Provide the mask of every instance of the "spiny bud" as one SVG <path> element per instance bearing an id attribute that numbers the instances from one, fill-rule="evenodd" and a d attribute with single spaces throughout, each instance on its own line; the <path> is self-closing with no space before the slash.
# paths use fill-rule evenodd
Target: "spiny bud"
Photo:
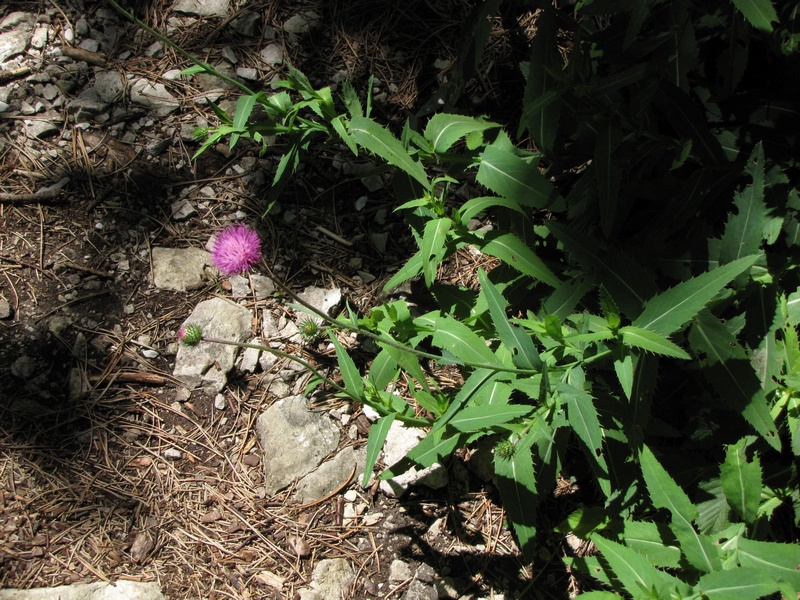
<path id="1" fill-rule="evenodd" d="M 308 317 L 301 320 L 298 324 L 300 334 L 304 342 L 308 344 L 312 344 L 319 340 L 319 339 L 322 334 L 320 326 L 318 322 L 312 318 Z"/>
<path id="2" fill-rule="evenodd" d="M 190 346 L 196 345 L 202 338 L 202 330 L 199 326 L 193 325 L 186 325 L 188 326 L 180 328 L 177 334 L 178 339 L 183 343 Z"/>
<path id="3" fill-rule="evenodd" d="M 503 440 L 496 445 L 495 452 L 496 455 L 503 459 L 510 459 L 515 455 L 516 446 L 508 440 Z"/>

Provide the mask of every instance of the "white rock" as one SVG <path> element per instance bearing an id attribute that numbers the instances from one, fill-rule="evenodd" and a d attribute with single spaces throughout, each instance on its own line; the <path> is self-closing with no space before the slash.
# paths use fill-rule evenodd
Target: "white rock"
<path id="1" fill-rule="evenodd" d="M 179 460 L 182 458 L 182 454 L 179 450 L 172 448 L 163 451 L 163 456 L 168 460 Z"/>
<path id="2" fill-rule="evenodd" d="M 146 583 L 123 580 L 119 580 L 114 583 L 97 582 L 95 583 L 22 590 L 18 589 L 10 589 L 0 590 L 0 600 L 88 600 L 164 600 L 164 597 L 156 583 Z"/>
<path id="3" fill-rule="evenodd" d="M 215 409 L 220 410 L 224 410 L 227 406 L 227 402 L 226 397 L 222 394 L 218 394 L 215 396 L 214 405 Z"/>
<path id="4" fill-rule="evenodd" d="M 244 372 L 252 373 L 255 372 L 256 368 L 259 364 L 260 355 L 262 351 L 260 349 L 252 348 L 245 348 L 242 354 L 242 359 L 240 365 L 240 369 Z M 258 345 L 261 343 L 259 338 L 255 338 L 248 343 Z"/>
<path id="5" fill-rule="evenodd" d="M 282 48 L 276 43 L 268 44 L 264 49 L 261 50 L 260 55 L 261 59 L 268 65 L 281 65 L 284 61 L 284 56 Z"/>
<path id="6" fill-rule="evenodd" d="M 414 466 L 395 478 L 380 482 L 380 489 L 389 496 L 396 497 L 402 496 L 410 485 L 417 484 L 422 484 L 435 489 L 443 487 L 447 484 L 447 472 L 441 463 L 435 463 L 429 467 L 418 471 Z M 384 461 L 387 466 L 391 466 L 403 459 L 413 447 L 415 447 L 427 432 L 419 428 L 404 427 L 400 422 L 394 421 L 391 426 L 384 445 Z"/>
<path id="7" fill-rule="evenodd" d="M 148 107 L 155 116 L 163 117 L 168 115 L 176 110 L 179 106 L 179 102 L 166 88 L 163 83 L 157 83 L 153 84 L 144 78 L 140 78 L 131 85 L 130 96 L 132 102 Z"/>
<path id="8" fill-rule="evenodd" d="M 192 16 L 203 17 L 223 17 L 227 16 L 230 8 L 228 0 L 178 0 L 172 7 L 173 11 Z"/>

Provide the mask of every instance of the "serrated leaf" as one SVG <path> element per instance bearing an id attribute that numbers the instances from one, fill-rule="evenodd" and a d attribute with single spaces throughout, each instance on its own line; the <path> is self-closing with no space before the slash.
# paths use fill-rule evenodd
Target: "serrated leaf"
<path id="1" fill-rule="evenodd" d="M 633 321 L 632 325 L 666 336 L 680 329 L 699 312 L 703 309 L 708 302 L 731 281 L 738 275 L 748 269 L 756 262 L 757 256 L 748 256 L 724 265 L 679 284 L 648 300 L 642 313 Z"/>
<path id="2" fill-rule="evenodd" d="M 240 136 L 240 132 L 243 132 L 246 128 L 247 122 L 251 114 L 256 101 L 257 95 L 253 94 L 247 94 L 239 97 L 237 101 L 233 122 L 233 126 L 236 131 L 232 132 L 230 138 L 230 148 L 233 149 L 237 142 Z"/>
<path id="3" fill-rule="evenodd" d="M 681 553 L 679 548 L 666 542 L 670 540 L 674 542 L 674 536 L 666 525 L 660 523 L 625 520 L 624 525 L 623 537 L 625 545 L 646 557 L 652 565 L 664 568 L 680 568 Z"/>
<path id="4" fill-rule="evenodd" d="M 476 177 L 477 181 L 499 195 L 516 201 L 525 206 L 540 209 L 547 207 L 559 197 L 557 192 L 549 180 L 540 173 L 537 166 L 521 158 L 512 152 L 504 149 L 496 144 L 486 147 L 481 156 L 480 165 Z"/>
<path id="5" fill-rule="evenodd" d="M 714 572 L 702 575 L 694 589 L 696 593 L 709 600 L 752 600 L 766 596 L 778 590 L 778 586 L 773 578 L 762 571 L 753 568 L 738 567 Z"/>
<path id="6" fill-rule="evenodd" d="M 530 336 L 521 328 L 510 323 L 506 315 L 507 302 L 481 268 L 478 274 L 481 287 L 487 301 L 491 318 L 498 336 L 503 344 L 512 352 L 512 359 L 516 367 L 523 369 L 535 370 L 540 368 L 542 363 L 537 350 Z"/>
<path id="7" fill-rule="evenodd" d="M 702 311 L 695 320 L 688 337 L 690 344 L 695 352 L 705 354 L 708 365 L 703 371 L 719 393 L 734 410 L 740 411 L 743 416 L 773 448 L 780 451 L 780 441 L 775 424 L 770 414 L 766 396 L 744 350 L 723 323 L 708 311 Z"/>
<path id="8" fill-rule="evenodd" d="M 631 354 L 627 354 L 621 359 L 614 360 L 614 367 L 616 375 L 625 395 L 629 400 L 631 399 L 633 384 L 633 360 Z"/>
<path id="9" fill-rule="evenodd" d="M 435 279 L 439 265 L 446 252 L 446 247 L 447 235 L 451 228 L 453 222 L 448 218 L 429 220 L 425 225 L 420 249 L 422 261 L 422 269 L 426 286 L 430 287 Z"/>
<path id="10" fill-rule="evenodd" d="M 752 175 L 753 181 L 741 192 L 736 194 L 735 205 L 738 213 L 729 217 L 720 244 L 720 251 L 719 258 L 721 263 L 728 263 L 743 257 L 758 253 L 762 240 L 762 235 L 767 219 L 767 209 L 764 199 L 764 154 L 760 141 L 753 151 L 748 162 L 747 171 Z"/>
<path id="11" fill-rule="evenodd" d="M 492 196 L 484 196 L 471 199 L 464 203 L 459 209 L 460 219 L 462 224 L 466 225 L 470 219 L 492 207 L 502 207 L 510 209 L 521 214 L 525 214 L 519 203 L 513 200 L 507 198 Z"/>
<path id="12" fill-rule="evenodd" d="M 343 101 L 346 108 L 352 117 L 361 117 L 365 115 L 359 98 L 352 84 L 349 80 L 342 81 Z"/>
<path id="13" fill-rule="evenodd" d="M 732 0 L 736 7 L 754 27 L 767 31 L 773 31 L 772 23 L 780 21 L 771 0 Z"/>
<path id="14" fill-rule="evenodd" d="M 638 264 L 629 256 L 614 248 L 610 248 L 594 239 L 588 234 L 552 220 L 548 220 L 545 225 L 585 269 L 596 274 L 622 312 L 631 319 L 636 318 L 641 312 L 647 298 L 655 294 L 657 290 L 652 273 Z"/>
<path id="15" fill-rule="evenodd" d="M 602 450 L 603 436 L 598 417 L 592 398 L 587 392 L 562 382 L 557 388 L 558 394 L 566 400 L 568 420 L 570 426 L 582 442 L 600 487 L 607 496 L 611 493 L 608 469 Z"/>
<path id="16" fill-rule="evenodd" d="M 678 346 L 664 337 L 650 330 L 632 326 L 627 326 L 620 329 L 619 332 L 622 337 L 623 342 L 627 345 L 658 354 L 683 359 L 691 359 L 690 355 Z"/>
<path id="17" fill-rule="evenodd" d="M 388 163 L 399 168 L 427 189 L 430 185 L 423 165 L 411 157 L 401 143 L 386 129 L 367 117 L 353 117 L 350 123 L 349 130 L 359 145 L 383 159 Z"/>
<path id="18" fill-rule="evenodd" d="M 430 142 L 434 152 L 439 153 L 447 152 L 457 140 L 472 133 L 498 127 L 501 125 L 478 118 L 461 115 L 437 113 L 431 117 L 427 124 L 423 135 Z"/>
<path id="19" fill-rule="evenodd" d="M 432 342 L 435 346 L 451 353 L 464 363 L 502 366 L 495 354 L 486 344 L 484 339 L 465 325 L 451 317 L 447 316 L 423 315 L 413 321 L 419 326 L 429 328 L 432 333 Z"/>
<path id="20" fill-rule="evenodd" d="M 660 464 L 647 446 L 643 445 L 639 456 L 644 480 L 653 504 L 658 508 L 665 508 L 672 514 L 671 529 L 680 543 L 681 548 L 688 561 L 696 568 L 704 572 L 710 572 L 721 567 L 718 552 L 711 539 L 698 534 L 692 523 L 698 515 L 697 510 L 687 495 Z"/>
<path id="21" fill-rule="evenodd" d="M 499 259 L 522 273 L 553 287 L 557 287 L 560 281 L 536 254 L 517 237 L 513 234 L 507 233 L 492 237 L 480 246 L 480 250 L 484 253 Z"/>
<path id="22" fill-rule="evenodd" d="M 406 281 L 415 277 L 421 273 L 423 263 L 421 251 L 417 251 L 384 285 L 383 290 L 387 291 L 391 290 Z"/>
<path id="23" fill-rule="evenodd" d="M 367 487 L 374 466 L 380 453 L 390 428 L 396 416 L 393 412 L 380 418 L 371 425 L 368 437 L 366 452 L 366 458 L 364 474 L 361 485 Z"/>
<path id="24" fill-rule="evenodd" d="M 461 432 L 473 432 L 489 430 L 493 427 L 530 414 L 532 410 L 530 406 L 504 405 L 492 404 L 488 405 L 467 407 L 463 409 L 449 421 L 448 425 Z"/>
<path id="25" fill-rule="evenodd" d="M 346 389 L 351 394 L 354 399 L 363 401 L 365 396 L 364 389 L 364 383 L 359 371 L 352 359 L 347 352 L 342 346 L 334 332 L 329 331 L 329 336 L 334 346 L 336 352 L 339 367 Z"/>
<path id="26" fill-rule="evenodd" d="M 724 493 L 730 505 L 748 525 L 752 525 L 757 517 L 761 495 L 762 485 L 762 480 L 760 462 L 757 456 L 753 458 L 753 462 L 748 462 L 744 453 L 744 443 L 727 446 L 725 462 L 721 466 L 721 482 Z"/>
<path id="27" fill-rule="evenodd" d="M 740 537 L 737 542 L 737 556 L 741 566 L 754 568 L 766 573 L 776 579 L 781 579 L 789 583 L 797 594 L 800 589 L 800 547 L 796 544 L 788 544 L 748 540 Z"/>
<path id="28" fill-rule="evenodd" d="M 494 458 L 495 482 L 500 493 L 504 508 L 512 524 L 518 540 L 520 548 L 526 560 L 533 560 L 534 545 L 533 543 L 536 532 L 535 522 L 536 508 L 539 502 L 533 465 L 530 443 L 519 441 L 511 457 L 504 458 L 496 454 Z"/>
<path id="29" fill-rule="evenodd" d="M 604 538 L 598 535 L 590 537 L 626 591 L 636 600 L 670 596 L 657 593 L 674 585 L 681 586 L 683 582 L 657 569 L 642 555 L 623 545 Z"/>

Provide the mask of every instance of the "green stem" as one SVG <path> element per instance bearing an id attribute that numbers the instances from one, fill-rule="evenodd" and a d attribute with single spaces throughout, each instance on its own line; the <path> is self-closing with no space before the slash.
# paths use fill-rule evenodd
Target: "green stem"
<path id="1" fill-rule="evenodd" d="M 223 74 L 207 63 L 198 59 L 173 42 L 167 37 L 149 26 L 134 16 L 133 11 L 128 12 L 116 3 L 115 0 L 107 0 L 111 6 L 121 14 L 138 26 L 145 30 L 172 48 L 195 64 L 203 68 L 207 73 L 226 81 L 237 87 L 247 94 L 252 95 L 255 93 L 242 83 L 234 79 Z"/>

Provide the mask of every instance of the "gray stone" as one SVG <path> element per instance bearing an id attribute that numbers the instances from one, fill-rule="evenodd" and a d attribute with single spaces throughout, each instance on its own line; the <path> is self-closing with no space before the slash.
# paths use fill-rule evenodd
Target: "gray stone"
<path id="1" fill-rule="evenodd" d="M 433 587 L 429 586 L 418 580 L 413 580 L 409 585 L 405 593 L 402 597 L 402 600 L 438 600 L 439 596 L 437 592 Z"/>
<path id="2" fill-rule="evenodd" d="M 394 559 L 390 565 L 389 574 L 389 582 L 396 583 L 403 582 L 413 578 L 413 573 L 409 564 L 399 559 Z"/>
<path id="3" fill-rule="evenodd" d="M 10 589 L 0 590 L 0 600 L 165 600 L 159 588 L 158 584 L 153 582 L 148 583 L 120 580 L 114 583 L 98 582 L 94 583 L 23 590 L 19 589 Z"/>
<path id="4" fill-rule="evenodd" d="M 24 53 L 26 50 L 31 38 L 31 33 L 20 30 L 13 30 L 0 34 L 0 62 L 3 62 L 17 55 Z"/>
<path id="5" fill-rule="evenodd" d="M 32 357 L 25 355 L 18 357 L 11 365 L 10 370 L 11 374 L 22 379 L 28 379 L 32 377 L 37 368 L 37 363 Z"/>
<path id="6" fill-rule="evenodd" d="M 205 274 L 205 267 L 211 264 L 211 254 L 205 250 L 194 248 L 183 249 L 154 247 L 152 251 L 153 275 L 153 282 L 156 288 L 178 291 L 189 291 L 203 286 L 206 279 Z"/>
<path id="7" fill-rule="evenodd" d="M 307 11 L 309 12 L 299 13 L 294 15 L 285 22 L 283 27 L 285 32 L 299 35 L 306 33 L 319 24 L 320 18 L 318 14 L 312 11 Z"/>
<path id="8" fill-rule="evenodd" d="M 294 480 L 304 476 L 313 470 L 331 453 L 338 447 L 340 435 L 339 429 L 326 414 L 313 412 L 307 408 L 305 399 L 299 395 L 285 398 L 277 402 L 258 417 L 256 427 L 262 445 L 268 458 L 264 460 L 265 479 L 264 484 L 268 494 L 273 494 L 290 484 Z"/>
<path id="9" fill-rule="evenodd" d="M 176 12 L 192 16 L 201 17 L 223 17 L 227 16 L 230 8 L 228 0 L 179 0 L 173 5 L 172 10 Z"/>
<path id="10" fill-rule="evenodd" d="M 260 55 L 261 59 L 268 65 L 281 65 L 284 61 L 284 56 L 282 48 L 276 43 L 272 43 L 261 50 Z"/>
<path id="11" fill-rule="evenodd" d="M 105 70 L 97 72 L 95 79 L 94 89 L 98 97 L 105 102 L 110 103 L 121 97 L 125 89 L 125 80 L 122 74 L 114 70 Z"/>
<path id="12" fill-rule="evenodd" d="M 342 292 L 339 288 L 329 289 L 310 286 L 298 295 L 301 299 L 321 312 L 327 315 L 331 315 L 331 311 L 339 306 L 342 301 Z"/>
<path id="13" fill-rule="evenodd" d="M 27 31 L 32 31 L 36 20 L 36 14 L 20 11 L 16 11 L 8 14 L 0 23 L 0 30 L 4 30 L 13 29 Z"/>
<path id="14" fill-rule="evenodd" d="M 159 83 L 153 84 L 144 78 L 140 78 L 132 84 L 130 93 L 131 101 L 149 108 L 151 112 L 157 116 L 162 117 L 166 116 L 175 111 L 179 106 L 179 102 L 166 88 L 163 84 Z"/>
<path id="15" fill-rule="evenodd" d="M 177 221 L 183 221 L 197 214 L 197 210 L 189 200 L 184 198 L 185 199 L 178 200 L 172 203 L 170 207 L 172 218 Z"/>
<path id="16" fill-rule="evenodd" d="M 176 355 L 173 375 L 191 388 L 202 386 L 210 388 L 215 392 L 220 392 L 227 382 L 227 373 L 233 368 L 238 348 L 231 345 L 202 341 L 195 346 L 180 344 Z M 243 342 L 251 336 L 251 314 L 248 309 L 221 298 L 213 298 L 198 304 L 190 316 L 181 326 L 195 325 L 202 329 L 204 337 L 234 342 Z"/>
<path id="17" fill-rule="evenodd" d="M 441 463 L 436 463 L 422 470 L 413 467 L 396 477 L 380 482 L 380 488 L 387 495 L 391 497 L 398 497 L 403 495 L 410 485 L 419 484 L 436 489 L 443 487 L 447 484 L 447 472 Z M 425 431 L 419 428 L 405 427 L 396 420 L 391 426 L 384 444 L 384 461 L 387 466 L 392 466 L 405 457 L 412 448 L 416 446 L 425 435 Z"/>
<path id="18" fill-rule="evenodd" d="M 250 274 L 250 280 L 255 294 L 256 300 L 262 300 L 271 296 L 275 291 L 275 285 L 272 279 L 263 275 L 255 274 Z"/>
<path id="19" fill-rule="evenodd" d="M 86 88 L 75 98 L 67 105 L 68 111 L 75 116 L 76 122 L 84 122 L 92 118 L 105 111 L 108 106 L 107 102 L 101 99 L 94 88 Z"/>
<path id="20" fill-rule="evenodd" d="M 182 459 L 182 455 L 181 451 L 173 448 L 168 449 L 164 450 L 163 455 L 165 459 L 174 461 Z"/>
<path id="21" fill-rule="evenodd" d="M 10 304 L 6 298 L 0 298 L 0 319 L 8 319 L 11 315 L 11 308 Z"/>
<path id="22" fill-rule="evenodd" d="M 360 482 L 363 475 L 366 459 L 366 447 L 355 448 L 350 446 L 339 452 L 335 457 L 319 466 L 316 470 L 302 478 L 297 484 L 294 499 L 299 503 L 304 504 L 318 500 L 328 495 L 345 483 L 348 477 L 354 474 L 356 481 Z"/>
<path id="23" fill-rule="evenodd" d="M 319 560 L 313 571 L 310 587 L 299 591 L 300 600 L 329 600 L 348 597 L 348 591 L 355 579 L 355 575 L 349 562 L 343 558 Z"/>
<path id="24" fill-rule="evenodd" d="M 83 50 L 88 52 L 95 53 L 99 51 L 100 45 L 99 41 L 94 39 L 86 39 L 81 42 L 78 47 Z"/>
<path id="25" fill-rule="evenodd" d="M 231 28 L 238 33 L 246 37 L 254 37 L 258 35 L 261 22 L 261 18 L 260 14 L 250 11 L 244 11 L 235 19 L 230 24 Z"/>
<path id="26" fill-rule="evenodd" d="M 245 348 L 242 354 L 242 359 L 240 365 L 241 371 L 251 373 L 255 372 L 257 365 L 258 367 L 261 350 L 256 348 Z M 248 343 L 255 345 L 259 345 L 261 343 L 259 338 L 255 338 Z"/>
<path id="27" fill-rule="evenodd" d="M 40 50 L 46 46 L 48 40 L 49 34 L 48 27 L 37 27 L 33 33 L 30 41 L 31 47 L 35 48 Z"/>
<path id="28" fill-rule="evenodd" d="M 236 69 L 236 75 L 241 78 L 251 81 L 256 81 L 259 77 L 258 72 L 255 68 L 245 67 L 240 67 Z"/>
<path id="29" fill-rule="evenodd" d="M 216 394 L 214 404 L 215 409 L 220 410 L 225 410 L 227 406 L 227 402 L 226 397 L 222 394 Z"/>
<path id="30" fill-rule="evenodd" d="M 49 121 L 36 119 L 25 123 L 26 132 L 29 137 L 41 139 L 56 134 L 60 132 L 60 127 L 54 123 Z"/>
<path id="31" fill-rule="evenodd" d="M 198 73 L 195 77 L 197 84 L 204 93 L 215 92 L 221 90 L 233 90 L 237 89 L 235 85 L 214 75 L 206 73 Z M 214 64 L 214 68 L 221 74 L 235 79 L 236 74 L 233 66 L 227 63 Z"/>

